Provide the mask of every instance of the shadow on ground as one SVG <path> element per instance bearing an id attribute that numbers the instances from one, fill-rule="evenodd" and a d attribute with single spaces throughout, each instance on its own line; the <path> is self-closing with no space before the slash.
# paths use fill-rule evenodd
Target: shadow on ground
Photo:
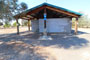
<path id="1" fill-rule="evenodd" d="M 64 48 L 67 49 L 73 47 L 77 49 L 80 48 L 84 47 L 88 45 L 89 41 L 83 38 L 80 38 L 74 35 L 70 34 L 49 34 L 52 38 L 54 40 L 38 40 L 38 38 L 42 35 L 38 33 L 26 32 L 28 31 L 24 32 L 21 32 L 20 35 L 14 34 L 16 33 L 10 34 L 8 34 L 0 35 L 0 41 L 6 42 L 13 41 L 24 41 L 22 42 L 35 45 L 48 46 L 56 46 L 60 48 Z"/>
<path id="2" fill-rule="evenodd" d="M 77 35 L 84 34 L 90 34 L 85 32 L 80 31 L 76 32 L 79 34 Z M 72 30 L 71 33 L 74 34 L 74 30 Z"/>
<path id="3" fill-rule="evenodd" d="M 0 59 L 5 60 L 45 60 L 44 58 L 47 58 L 47 56 L 43 56 L 43 57 L 41 55 L 33 53 L 35 52 L 35 47 L 38 46 L 43 46 L 47 47 L 50 46 L 54 46 L 60 48 L 68 49 L 72 47 L 75 49 L 78 49 L 83 47 L 88 46 L 89 41 L 84 38 L 79 38 L 78 36 L 71 34 L 47 34 L 52 37 L 52 40 L 41 40 L 37 39 L 43 34 L 36 33 L 25 31 L 26 32 L 21 32 L 20 35 L 15 34 L 17 33 L 8 34 L 4 34 L 0 35 Z M 32 47 L 33 45 L 33 49 Z"/>
<path id="4" fill-rule="evenodd" d="M 64 49 L 71 48 L 72 47 L 77 49 L 80 48 L 84 47 L 88 45 L 89 41 L 83 38 L 80 38 L 74 35 L 70 35 L 62 34 L 57 34 L 55 35 L 51 34 L 50 36 L 54 39 L 52 40 L 46 40 L 39 42 L 42 44 L 40 45 L 47 46 L 53 46 L 61 48 L 66 48 Z"/>

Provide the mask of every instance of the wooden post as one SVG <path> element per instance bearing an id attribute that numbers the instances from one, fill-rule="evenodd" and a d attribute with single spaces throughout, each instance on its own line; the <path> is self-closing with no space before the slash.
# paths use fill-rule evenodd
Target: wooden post
<path id="1" fill-rule="evenodd" d="M 30 32 L 30 20 L 28 20 L 28 29 Z"/>
<path id="2" fill-rule="evenodd" d="M 77 34 L 78 28 L 78 18 L 76 18 L 75 25 L 75 34 Z"/>
<path id="3" fill-rule="evenodd" d="M 16 19 L 17 27 L 17 34 L 19 34 L 19 24 L 18 19 Z"/>

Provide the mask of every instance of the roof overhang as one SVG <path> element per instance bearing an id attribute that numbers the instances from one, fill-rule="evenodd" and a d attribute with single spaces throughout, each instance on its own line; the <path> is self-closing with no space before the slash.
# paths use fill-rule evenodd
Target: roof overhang
<path id="1" fill-rule="evenodd" d="M 30 19 L 37 18 L 43 18 L 44 11 L 45 7 L 47 11 L 47 16 L 48 14 L 47 18 L 53 18 L 57 17 L 58 18 L 62 18 L 66 17 L 70 18 L 74 17 L 77 18 L 83 15 L 77 12 L 72 11 L 64 8 L 53 5 L 46 3 L 44 3 L 42 4 L 30 9 L 23 12 L 14 16 L 16 18 L 28 19 L 26 20 Z"/>

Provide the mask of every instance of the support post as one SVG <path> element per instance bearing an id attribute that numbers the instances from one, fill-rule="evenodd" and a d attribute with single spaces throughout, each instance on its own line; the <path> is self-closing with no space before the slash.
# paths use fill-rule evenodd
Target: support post
<path id="1" fill-rule="evenodd" d="M 78 28 L 78 18 L 76 18 L 75 25 L 75 34 L 77 34 Z"/>
<path id="2" fill-rule="evenodd" d="M 44 14 L 44 33 L 43 33 L 46 37 L 47 35 L 46 27 L 46 23 L 47 17 L 46 9 L 45 7 Z"/>
<path id="3" fill-rule="evenodd" d="M 47 18 L 46 7 L 44 10 L 44 29 L 43 36 L 40 37 L 39 40 L 52 40 L 52 38 L 51 37 L 47 35 L 47 29 L 46 31 L 47 25 L 46 27 Z"/>
<path id="4" fill-rule="evenodd" d="M 30 31 L 30 20 L 28 20 L 28 31 Z"/>
<path id="5" fill-rule="evenodd" d="M 19 34 L 19 24 L 18 19 L 16 19 L 17 27 L 17 34 Z"/>

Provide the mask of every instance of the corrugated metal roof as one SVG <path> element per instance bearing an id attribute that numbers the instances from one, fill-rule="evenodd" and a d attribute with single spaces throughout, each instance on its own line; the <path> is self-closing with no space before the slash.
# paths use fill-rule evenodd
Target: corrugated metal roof
<path id="1" fill-rule="evenodd" d="M 47 3 L 43 3 L 30 9 L 25 12 L 27 12 L 31 11 L 35 9 L 45 5 L 49 6 L 62 10 L 72 13 L 78 15 L 82 16 L 83 14 L 70 10 L 62 7 L 57 6 Z"/>

